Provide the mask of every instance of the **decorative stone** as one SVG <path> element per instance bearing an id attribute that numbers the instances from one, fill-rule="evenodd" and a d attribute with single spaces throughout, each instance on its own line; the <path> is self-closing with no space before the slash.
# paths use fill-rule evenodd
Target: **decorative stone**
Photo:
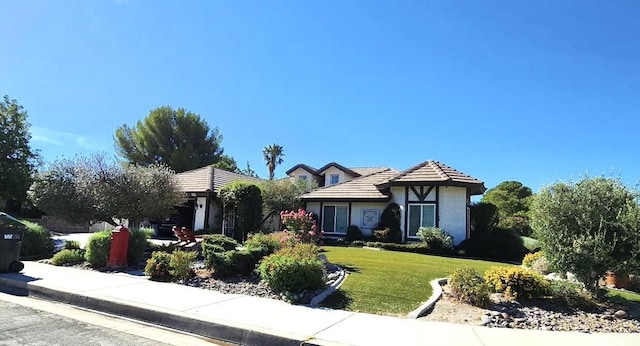
<path id="1" fill-rule="evenodd" d="M 492 318 L 489 316 L 483 315 L 481 318 L 481 322 L 480 324 L 484 326 L 490 324 L 492 322 Z"/>
<path id="2" fill-rule="evenodd" d="M 508 313 L 504 312 L 502 312 L 501 315 L 504 319 L 509 319 L 510 317 L 510 315 Z"/>
<path id="3" fill-rule="evenodd" d="M 622 319 L 627 317 L 627 312 L 623 310 L 619 310 L 614 313 L 615 318 Z"/>

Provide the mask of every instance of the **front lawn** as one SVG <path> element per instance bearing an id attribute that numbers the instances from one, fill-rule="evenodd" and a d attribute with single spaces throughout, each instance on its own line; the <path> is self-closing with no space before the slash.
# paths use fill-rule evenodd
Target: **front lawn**
<path id="1" fill-rule="evenodd" d="M 493 266 L 507 266 L 503 263 L 475 260 L 451 258 L 390 251 L 380 251 L 358 248 L 324 246 L 325 254 L 330 262 L 338 265 L 348 271 L 349 275 L 339 290 L 330 296 L 323 302 L 323 306 L 345 310 L 380 314 L 405 315 L 415 309 L 430 297 L 432 290 L 429 282 L 436 278 L 446 277 L 457 268 L 466 266 L 474 268 L 481 273 Z"/>
<path id="2" fill-rule="evenodd" d="M 607 296 L 616 300 L 628 303 L 630 302 L 632 303 L 636 303 L 640 304 L 640 293 L 628 292 L 616 290 L 609 290 L 608 289 Z"/>

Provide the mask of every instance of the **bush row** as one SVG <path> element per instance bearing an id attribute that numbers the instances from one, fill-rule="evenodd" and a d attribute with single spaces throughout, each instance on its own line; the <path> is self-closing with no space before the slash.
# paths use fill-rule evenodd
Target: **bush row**
<path id="1" fill-rule="evenodd" d="M 85 248 L 85 259 L 93 268 L 102 268 L 106 266 L 109 257 L 111 246 L 111 231 L 102 231 L 94 234 L 89 238 Z M 145 257 L 145 249 L 149 246 L 147 239 L 149 235 L 148 232 L 143 229 L 131 229 L 128 244 L 127 260 L 129 265 L 138 265 Z"/>
<path id="2" fill-rule="evenodd" d="M 589 310 L 595 307 L 593 297 L 579 284 L 563 280 L 557 280 L 549 281 L 536 272 L 518 267 L 492 267 L 481 276 L 474 268 L 460 268 L 454 271 L 449 278 L 449 285 L 452 297 L 462 302 L 481 307 L 487 307 L 490 303 L 489 293 L 496 292 L 504 293 L 508 297 L 520 300 L 546 297 L 558 304 L 581 310 Z"/>

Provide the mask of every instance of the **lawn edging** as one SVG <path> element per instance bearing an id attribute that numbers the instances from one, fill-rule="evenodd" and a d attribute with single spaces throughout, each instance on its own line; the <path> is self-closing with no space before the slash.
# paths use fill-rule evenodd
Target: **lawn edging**
<path id="1" fill-rule="evenodd" d="M 430 298 L 416 309 L 409 313 L 406 317 L 410 319 L 417 319 L 423 315 L 434 306 L 437 301 L 441 298 L 443 291 L 441 286 L 447 284 L 449 278 L 438 278 L 440 279 L 435 279 L 430 282 L 433 292 Z"/>
<path id="2" fill-rule="evenodd" d="M 332 264 L 338 268 L 338 276 L 330 286 L 320 293 L 311 299 L 309 306 L 315 307 L 323 301 L 330 295 L 336 291 L 342 284 L 346 278 L 346 274 L 344 270 L 340 267 L 334 264 Z"/>

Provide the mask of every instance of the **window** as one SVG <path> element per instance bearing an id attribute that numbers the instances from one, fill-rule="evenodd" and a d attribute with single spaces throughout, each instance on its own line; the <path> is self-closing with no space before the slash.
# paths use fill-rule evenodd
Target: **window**
<path id="1" fill-rule="evenodd" d="M 408 224 L 407 233 L 407 237 L 416 237 L 417 231 L 419 227 L 435 227 L 435 204 L 409 204 Z"/>
<path id="2" fill-rule="evenodd" d="M 299 175 L 298 178 L 303 181 L 307 181 L 308 177 L 307 175 Z"/>
<path id="3" fill-rule="evenodd" d="M 348 207 L 346 206 L 325 205 L 323 208 L 323 212 L 322 223 L 323 231 L 327 233 L 342 233 L 346 234 L 346 230 L 348 226 Z"/>
<path id="4" fill-rule="evenodd" d="M 339 181 L 339 174 L 331 174 L 330 176 L 330 180 L 329 185 L 334 185 L 338 183 Z"/>

